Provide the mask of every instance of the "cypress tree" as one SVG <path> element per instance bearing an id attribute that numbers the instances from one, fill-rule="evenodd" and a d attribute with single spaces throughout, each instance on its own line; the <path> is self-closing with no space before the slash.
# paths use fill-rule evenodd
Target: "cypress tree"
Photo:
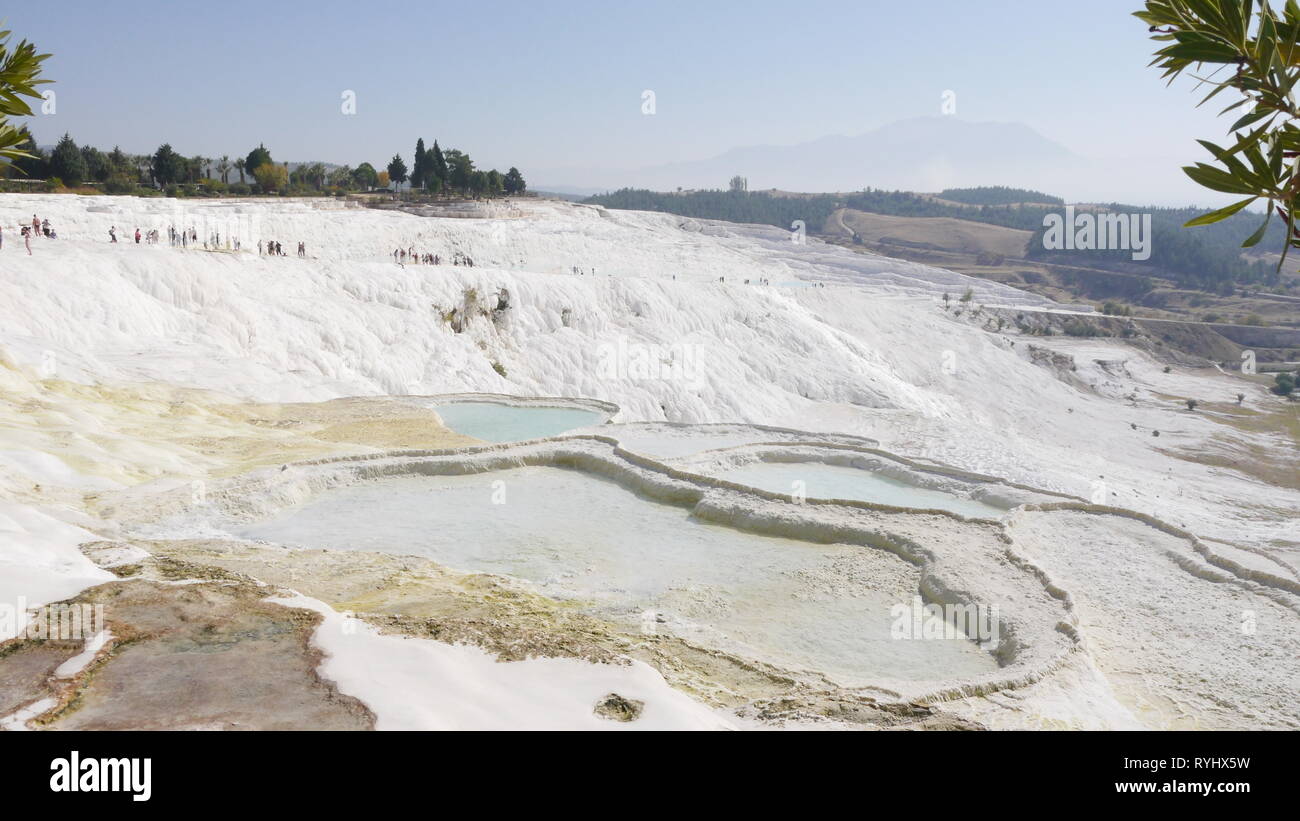
<path id="1" fill-rule="evenodd" d="M 439 189 L 445 189 L 449 180 L 449 170 L 445 157 L 438 144 L 436 139 L 431 152 L 431 158 L 429 164 L 430 171 L 439 181 Z"/>
<path id="2" fill-rule="evenodd" d="M 416 146 L 410 176 L 411 187 L 427 187 L 428 165 L 429 159 L 422 138 L 418 138 Z"/>

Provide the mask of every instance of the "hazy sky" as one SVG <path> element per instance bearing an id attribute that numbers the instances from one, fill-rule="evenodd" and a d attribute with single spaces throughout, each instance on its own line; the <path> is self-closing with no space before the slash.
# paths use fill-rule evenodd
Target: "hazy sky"
<path id="1" fill-rule="evenodd" d="M 938 114 L 942 91 L 952 89 L 961 119 L 1023 122 L 1084 157 L 1128 161 L 1149 157 L 1165 183 L 1181 176 L 1176 167 L 1200 156 L 1194 138 L 1219 139 L 1228 122 L 1196 108 L 1190 81 L 1167 88 L 1148 64 L 1153 46 L 1142 23 L 1131 16 L 1137 0 L 970 0 L 801 2 L 405 2 L 189 3 L 63 1 L 10 6 L 6 26 L 54 55 L 46 64 L 57 98 L 56 114 L 36 117 L 32 128 L 43 145 L 67 131 L 79 142 L 143 153 L 166 141 L 185 154 L 242 155 L 263 141 L 278 159 L 384 164 L 397 151 L 409 162 L 416 136 L 468 150 L 481 167 L 517 165 L 534 179 L 571 167 L 631 168 L 711 156 L 740 145 L 796 143 L 831 134 L 856 134 L 902 118 Z M 339 111 L 344 90 L 356 92 L 356 116 Z M 640 113 L 645 88 L 656 93 L 656 116 Z"/>

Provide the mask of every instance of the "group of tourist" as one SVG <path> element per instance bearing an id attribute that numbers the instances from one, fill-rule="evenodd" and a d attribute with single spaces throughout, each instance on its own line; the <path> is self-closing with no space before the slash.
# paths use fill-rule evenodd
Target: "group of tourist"
<path id="1" fill-rule="evenodd" d="M 269 240 L 264 242 L 259 239 L 258 246 L 259 255 L 275 256 L 282 257 L 288 255 L 283 251 L 282 244 L 278 241 Z M 298 258 L 307 258 L 305 242 L 301 241 L 297 245 L 297 250 L 296 254 Z"/>
<path id="2" fill-rule="evenodd" d="M 196 228 L 183 229 L 177 230 L 173 224 L 168 229 L 169 243 L 171 247 L 188 248 L 192 245 L 197 247 L 199 240 Z M 155 245 L 160 242 L 161 234 L 159 229 L 142 230 L 137 226 L 129 237 L 136 244 Z M 219 250 L 221 239 L 219 232 L 214 232 L 202 241 L 204 250 Z M 119 240 L 116 225 L 111 225 L 108 231 L 110 244 L 117 244 Z M 240 241 L 236 238 L 227 237 L 227 248 L 240 249 Z"/>
<path id="3" fill-rule="evenodd" d="M 31 223 L 19 226 L 26 250 L 31 255 L 31 236 L 42 236 L 53 239 L 58 237 L 48 219 L 41 220 L 34 214 Z M 173 225 L 168 227 L 169 244 L 173 247 L 187 248 L 199 245 L 199 236 L 196 227 L 178 229 Z M 137 244 L 156 245 L 160 240 L 161 235 L 158 229 L 143 230 L 137 226 L 127 238 Z M 258 241 L 258 255 L 286 256 L 279 241 Z M 203 250 L 220 250 L 222 239 L 219 232 L 214 231 L 202 241 Z M 240 251 L 242 246 L 238 237 L 226 236 L 226 249 Z M 108 230 L 109 242 L 113 244 L 120 243 L 117 226 L 113 224 Z M 306 243 L 299 241 L 297 247 L 297 257 L 307 258 Z M 0 249 L 4 248 L 4 226 L 0 223 Z M 437 264 L 435 255 L 427 255 L 431 264 Z"/>
<path id="4" fill-rule="evenodd" d="M 41 220 L 34 213 L 30 224 L 19 224 L 20 234 L 23 238 L 25 248 L 28 254 L 32 256 L 31 241 L 31 236 L 41 236 L 51 239 L 57 239 L 57 233 L 52 227 L 48 219 Z M 4 236 L 3 225 L 0 223 L 0 249 L 2 249 Z"/>
<path id="5" fill-rule="evenodd" d="M 444 262 L 440 255 L 432 253 L 417 253 L 413 245 L 407 249 L 397 248 L 392 254 L 394 261 L 401 265 L 405 265 L 408 261 L 412 264 L 440 265 Z M 453 254 L 451 261 L 453 266 L 462 266 L 473 267 L 474 263 L 471 257 L 456 250 Z"/>

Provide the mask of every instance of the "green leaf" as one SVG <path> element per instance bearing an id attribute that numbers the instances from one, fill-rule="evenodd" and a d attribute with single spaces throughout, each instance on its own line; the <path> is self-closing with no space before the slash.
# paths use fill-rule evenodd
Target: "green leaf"
<path id="1" fill-rule="evenodd" d="M 1249 183 L 1234 176 L 1224 171 L 1202 163 L 1182 168 L 1186 174 L 1199 184 L 1212 190 L 1229 193 L 1252 195 L 1261 195 Z"/>
<path id="2" fill-rule="evenodd" d="M 1184 227 L 1193 227 L 1211 224 L 1221 221 L 1235 214 L 1254 202 L 1259 198 L 1253 196 L 1244 200 L 1195 218 L 1185 223 Z"/>
<path id="3" fill-rule="evenodd" d="M 1272 203 L 1270 202 L 1266 216 L 1266 218 L 1259 228 L 1242 244 L 1243 248 L 1255 247 L 1263 238 L 1271 222 L 1272 214 Z"/>
<path id="4" fill-rule="evenodd" d="M 1170 57 L 1193 62 L 1208 63 L 1233 63 L 1241 56 L 1237 49 L 1225 44 L 1210 42 L 1185 42 L 1178 43 L 1161 50 L 1161 54 Z"/>
<path id="5" fill-rule="evenodd" d="M 1255 111 L 1245 115 L 1238 120 L 1229 128 L 1229 132 L 1235 132 L 1274 113 L 1266 109 Z"/>

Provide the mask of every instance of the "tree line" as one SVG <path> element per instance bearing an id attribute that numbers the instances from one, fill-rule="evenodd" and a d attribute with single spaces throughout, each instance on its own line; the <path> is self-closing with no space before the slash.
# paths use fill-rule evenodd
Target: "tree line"
<path id="1" fill-rule="evenodd" d="M 810 231 L 824 231 L 824 222 L 836 209 L 845 207 L 866 212 L 911 217 L 952 217 L 1032 231 L 1041 226 L 1043 215 L 1055 209 L 1046 206 L 996 205 L 966 206 L 947 203 L 911 192 L 870 189 L 850 193 L 797 195 L 782 195 L 764 191 L 737 190 L 734 186 L 729 190 L 703 190 L 680 192 L 657 192 L 641 189 L 625 189 L 588 198 L 586 202 L 613 208 L 668 212 L 691 217 L 776 225 L 788 229 L 793 219 L 803 220 Z"/>
<path id="2" fill-rule="evenodd" d="M 412 155 L 413 161 L 409 171 L 400 154 L 394 155 L 386 168 L 388 178 L 398 185 L 409 183 L 410 187 L 431 194 L 450 192 L 473 196 L 492 196 L 522 194 L 526 189 L 525 180 L 517 168 L 512 166 L 504 175 L 495 169 L 485 170 L 477 169 L 468 153 L 453 148 L 443 152 L 436 140 L 431 148 L 426 148 L 423 138 L 418 138 Z"/>
<path id="3" fill-rule="evenodd" d="M 1001 186 L 983 186 L 970 188 L 953 188 L 945 189 L 938 194 L 939 198 L 950 201 L 973 205 L 1001 205 L 1031 203 L 1042 203 L 1058 205 L 1065 205 L 1065 199 L 1034 190 Z"/>
<path id="4" fill-rule="evenodd" d="M 49 153 L 39 147 L 25 126 L 18 135 L 19 156 L 4 170 L 9 178 L 45 180 L 48 188 L 66 187 L 73 188 L 92 183 L 113 194 L 154 194 L 162 190 L 170 196 L 270 193 L 294 195 L 329 194 L 376 190 L 406 183 L 427 193 L 482 197 L 525 193 L 527 184 L 517 168 L 512 167 L 504 175 L 495 169 L 484 171 L 476 169 L 468 153 L 453 149 L 444 152 L 436 142 L 426 151 L 422 139 L 417 141 L 416 160 L 409 174 L 400 156 L 394 156 L 385 169 L 379 171 L 370 163 L 329 167 L 323 163 L 302 163 L 290 170 L 288 163 L 277 163 L 263 143 L 244 156 L 184 156 L 166 142 L 151 154 L 129 154 L 116 147 L 107 152 L 88 145 L 80 146 L 66 133 Z"/>
<path id="5" fill-rule="evenodd" d="M 591 197 L 584 201 L 619 209 L 657 211 L 695 218 L 773 225 L 790 231 L 793 221 L 803 220 L 808 231 L 826 233 L 826 220 L 839 208 L 902 217 L 950 217 L 1033 232 L 1026 245 L 1026 257 L 1048 262 L 1074 263 L 1171 279 L 1184 287 L 1223 292 L 1237 284 L 1276 284 L 1279 280 L 1273 265 L 1241 257 L 1242 228 L 1255 226 L 1260 217 L 1243 212 L 1214 224 L 1188 228 L 1183 225 L 1200 212 L 1196 209 L 1143 207 L 1115 203 L 1093 206 L 1101 212 L 1152 214 L 1152 256 L 1146 261 L 1134 262 L 1129 251 L 1046 250 L 1043 241 L 1045 215 L 1062 213 L 1059 206 L 1041 204 L 1046 194 L 1002 187 L 944 191 L 944 199 L 986 200 L 986 205 L 957 205 L 910 192 L 869 189 L 843 194 L 784 195 L 740 190 L 733 183 L 730 190 L 657 192 L 641 189 L 625 189 Z M 1285 229 L 1275 222 L 1258 246 L 1262 249 L 1279 249 L 1284 245 Z M 998 202 L 1016 194 L 1033 196 L 1033 202 Z"/>
<path id="6" fill-rule="evenodd" d="M 1144 273 L 1169 279 L 1183 287 L 1230 295 L 1237 285 L 1276 285 L 1280 280 L 1278 268 L 1263 260 L 1242 257 L 1242 230 L 1254 230 L 1260 217 L 1244 213 L 1215 224 L 1188 228 L 1185 223 L 1199 214 L 1199 209 L 1141 207 L 1112 203 L 1098 209 L 1110 213 L 1151 215 L 1150 259 L 1139 262 L 1133 261 L 1129 250 L 1049 250 L 1044 247 L 1045 226 L 1038 226 L 1026 246 L 1026 257 L 1039 261 L 1083 264 L 1087 266 L 1131 273 Z M 1282 249 L 1286 230 L 1278 221 L 1261 244 L 1265 247 Z"/>

